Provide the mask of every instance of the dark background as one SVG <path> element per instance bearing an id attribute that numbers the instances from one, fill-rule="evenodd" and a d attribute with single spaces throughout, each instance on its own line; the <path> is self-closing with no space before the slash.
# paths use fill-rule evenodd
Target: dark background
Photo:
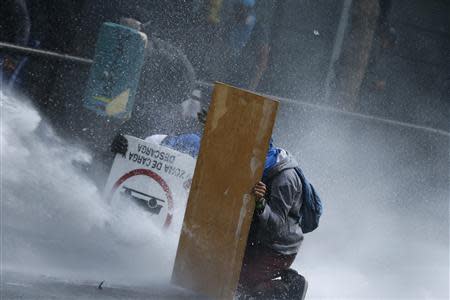
<path id="1" fill-rule="evenodd" d="M 440 129 L 448 130 L 449 101 L 450 35 L 450 2 L 443 0 L 428 1 L 424 0 L 397 0 L 392 2 L 387 17 L 391 26 L 395 29 L 397 41 L 391 49 L 382 49 L 375 35 L 370 52 L 368 66 L 360 66 L 364 72 L 364 77 L 356 100 L 346 100 L 357 103 L 350 110 Z M 258 90 L 272 95 L 345 108 L 347 108 L 332 97 L 340 92 L 338 87 L 330 85 L 329 96 L 325 97 L 327 91 L 326 80 L 331 67 L 339 70 L 340 61 L 330 65 L 338 27 L 341 20 L 344 1 L 291 1 L 278 1 L 272 27 L 270 61 Z M 192 31 L 192 16 L 186 13 L 192 4 L 188 1 L 65 1 L 30 1 L 30 11 L 32 22 L 32 37 L 41 41 L 41 48 L 55 50 L 87 57 L 93 57 L 96 36 L 100 25 L 105 21 L 118 21 L 121 16 L 134 17 L 142 21 L 152 20 L 152 31 L 156 31 L 160 37 L 171 41 L 176 44 L 179 36 L 194 35 Z M 26 90 L 44 107 L 55 103 L 59 107 L 76 105 L 80 96 L 80 91 L 86 80 L 88 68 L 34 59 L 28 69 Z M 351 12 L 359 1 L 346 1 L 351 3 L 350 16 L 344 20 L 345 31 L 341 52 L 354 49 L 351 25 L 357 23 Z M 352 82 L 351 72 L 338 72 L 339 77 Z M 386 82 L 382 90 L 375 87 L 378 80 Z M 318 31 L 319 35 L 313 34 L 314 29 Z M 203 45 L 193 45 L 199 48 Z"/>

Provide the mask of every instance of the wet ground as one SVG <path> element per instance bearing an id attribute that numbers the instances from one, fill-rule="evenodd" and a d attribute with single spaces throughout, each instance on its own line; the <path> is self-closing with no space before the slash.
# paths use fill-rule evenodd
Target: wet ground
<path id="1" fill-rule="evenodd" d="M 172 286 L 139 286 L 135 287 L 129 286 L 110 286 L 107 281 L 103 284 L 102 289 L 98 289 L 99 282 L 66 281 L 50 277 L 38 275 L 33 275 L 11 272 L 5 272 L 2 277 L 1 295 L 1 299 L 44 300 L 61 299 L 59 300 L 82 299 L 88 300 L 93 299 L 99 300 L 108 299 L 135 300 L 146 299 L 150 300 L 165 299 L 203 299 L 199 296 L 194 295 L 188 291 Z"/>

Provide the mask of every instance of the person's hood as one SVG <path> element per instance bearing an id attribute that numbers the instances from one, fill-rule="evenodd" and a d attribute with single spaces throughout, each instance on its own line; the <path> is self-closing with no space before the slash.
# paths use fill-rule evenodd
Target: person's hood
<path id="1" fill-rule="evenodd" d="M 298 164 L 294 157 L 290 155 L 287 151 L 281 148 L 277 148 L 278 150 L 278 154 L 277 154 L 275 162 L 269 167 L 264 171 L 264 175 L 262 178 L 266 180 L 271 178 L 284 170 L 294 168 L 298 166 Z"/>

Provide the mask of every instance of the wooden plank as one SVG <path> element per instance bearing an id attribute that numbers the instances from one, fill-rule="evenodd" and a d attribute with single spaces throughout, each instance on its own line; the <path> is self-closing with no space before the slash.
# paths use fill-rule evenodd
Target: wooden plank
<path id="1" fill-rule="evenodd" d="M 211 104 L 209 110 L 185 215 L 172 277 L 173 283 L 216 299 L 232 299 L 237 286 L 255 202 L 251 196 L 251 190 L 255 183 L 259 181 L 262 175 L 267 150 L 279 103 L 259 95 L 220 83 L 216 83 Z"/>

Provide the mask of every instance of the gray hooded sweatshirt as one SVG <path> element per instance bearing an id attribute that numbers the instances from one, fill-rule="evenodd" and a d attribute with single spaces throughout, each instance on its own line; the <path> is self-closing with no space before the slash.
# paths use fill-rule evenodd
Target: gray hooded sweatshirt
<path id="1" fill-rule="evenodd" d="M 294 168 L 298 166 L 298 162 L 287 152 L 282 149 L 278 156 L 276 164 L 270 170 L 264 181 L 268 189 L 267 197 L 267 203 L 263 211 L 259 214 L 255 214 L 249 239 L 250 242 L 260 244 L 274 250 L 278 253 L 288 255 L 297 253 L 303 238 L 303 234 L 299 224 L 302 190 L 302 183 Z"/>

